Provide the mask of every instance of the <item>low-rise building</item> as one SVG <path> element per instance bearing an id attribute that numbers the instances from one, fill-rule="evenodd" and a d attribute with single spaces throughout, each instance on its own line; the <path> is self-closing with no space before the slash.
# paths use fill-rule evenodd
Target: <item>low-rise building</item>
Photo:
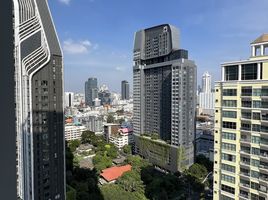
<path id="1" fill-rule="evenodd" d="M 122 149 L 125 145 L 133 144 L 134 142 L 133 129 L 131 128 L 120 128 L 117 133 L 113 134 L 111 134 L 109 141 L 110 142 L 114 144 L 115 144 L 115 145 L 118 149 Z"/>
<path id="2" fill-rule="evenodd" d="M 134 143 L 133 128 L 131 127 L 120 127 L 120 125 L 118 124 L 113 124 L 109 123 L 111 124 L 105 124 L 104 127 L 104 136 L 107 142 L 113 143 L 118 149 L 122 149 L 123 147 L 123 146 Z"/>
<path id="3" fill-rule="evenodd" d="M 106 141 L 107 142 L 109 142 L 109 140 L 112 134 L 113 135 L 117 133 L 119 128 L 120 128 L 120 124 L 111 123 L 107 123 L 105 124 L 104 125 L 104 134 L 103 134 Z"/>
<path id="4" fill-rule="evenodd" d="M 65 139 L 68 141 L 72 140 L 81 139 L 81 136 L 83 132 L 87 130 L 85 126 L 70 125 L 66 125 L 65 128 Z"/>
<path id="5" fill-rule="evenodd" d="M 129 165 L 120 166 L 116 166 L 112 167 L 102 170 L 102 173 L 100 174 L 100 178 L 99 180 L 100 184 L 111 183 L 113 183 L 119 178 L 126 172 L 131 171 L 132 166 L 128 164 Z"/>

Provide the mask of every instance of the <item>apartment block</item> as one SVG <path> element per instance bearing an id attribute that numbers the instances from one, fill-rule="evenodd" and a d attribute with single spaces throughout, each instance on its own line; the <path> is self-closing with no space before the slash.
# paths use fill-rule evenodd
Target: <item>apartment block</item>
<path id="1" fill-rule="evenodd" d="M 215 126 L 214 171 L 214 200 L 254 199 L 259 200 L 268 200 L 268 34 L 264 34 L 251 43 L 251 55 L 250 59 L 224 63 L 221 64 L 222 76 L 222 80 L 216 83 L 215 90 Z"/>

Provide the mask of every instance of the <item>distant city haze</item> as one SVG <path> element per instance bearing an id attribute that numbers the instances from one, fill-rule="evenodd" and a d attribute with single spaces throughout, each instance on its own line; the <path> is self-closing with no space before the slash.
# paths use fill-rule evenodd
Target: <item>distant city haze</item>
<path id="1" fill-rule="evenodd" d="M 181 48 L 189 50 L 191 53 L 189 59 L 195 60 L 198 67 L 198 74 L 197 79 L 201 85 L 201 76 L 206 70 L 212 75 L 212 88 L 215 80 L 220 80 L 220 74 L 218 70 L 221 62 L 245 59 L 250 54 L 250 50 L 247 46 L 248 42 L 262 34 L 268 32 L 266 24 L 268 23 L 268 0 L 260 0 L 256 3 L 252 1 L 237 0 L 215 1 L 176 0 L 162 1 L 158 0 L 152 1 L 147 1 L 139 0 L 133 1 L 119 0 L 114 3 L 114 1 L 88 0 L 65 0 L 55 0 L 49 2 L 59 37 L 60 38 L 64 54 L 65 71 L 65 91 L 80 92 L 84 92 L 84 84 L 88 77 L 97 77 L 99 85 L 105 84 L 108 85 L 110 90 L 120 93 L 121 89 L 121 80 L 127 80 L 130 84 L 130 91 L 132 91 L 132 69 L 133 65 L 132 60 L 132 52 L 134 32 L 141 29 L 164 23 L 168 23 L 180 28 L 181 32 Z"/>

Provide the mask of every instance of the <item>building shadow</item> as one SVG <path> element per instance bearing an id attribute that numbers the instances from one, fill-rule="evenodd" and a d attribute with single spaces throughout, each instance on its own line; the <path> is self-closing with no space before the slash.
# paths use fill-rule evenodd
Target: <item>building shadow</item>
<path id="1" fill-rule="evenodd" d="M 104 200 L 98 185 L 98 174 L 96 170 L 94 169 L 88 169 L 77 167 L 73 167 L 73 158 L 74 158 L 73 154 L 70 150 L 66 144 L 66 171 L 67 193 L 67 200 Z"/>

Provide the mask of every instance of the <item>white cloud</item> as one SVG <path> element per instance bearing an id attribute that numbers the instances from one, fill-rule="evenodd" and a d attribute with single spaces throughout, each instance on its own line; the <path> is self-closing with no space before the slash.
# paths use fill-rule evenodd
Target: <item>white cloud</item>
<path id="1" fill-rule="evenodd" d="M 116 67 L 115 70 L 121 72 L 126 70 L 122 67 Z"/>
<path id="2" fill-rule="evenodd" d="M 65 53 L 72 54 L 83 54 L 87 53 L 92 49 L 96 50 L 95 46 L 98 44 L 92 45 L 92 44 L 89 40 L 77 41 L 73 41 L 72 39 L 68 39 L 63 42 L 63 51 L 64 49 Z"/>
<path id="3" fill-rule="evenodd" d="M 67 5 L 69 5 L 71 0 L 60 0 L 58 1 Z"/>

